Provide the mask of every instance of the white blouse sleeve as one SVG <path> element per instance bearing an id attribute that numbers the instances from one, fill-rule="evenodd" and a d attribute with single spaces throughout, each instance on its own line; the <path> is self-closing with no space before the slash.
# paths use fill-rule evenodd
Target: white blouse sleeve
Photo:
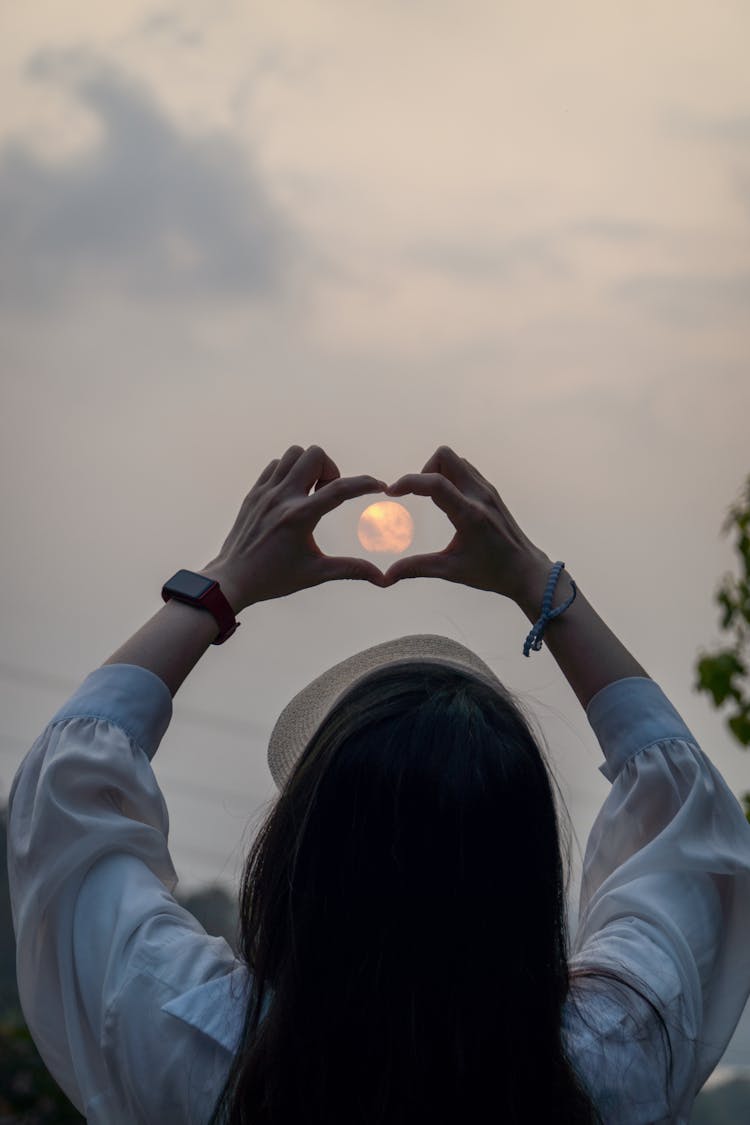
<path id="1" fill-rule="evenodd" d="M 213 937 L 172 897 L 178 880 L 168 849 L 168 812 L 150 763 L 172 718 L 171 694 L 160 678 L 139 666 L 115 664 L 95 669 L 48 724 L 18 768 L 9 797 L 8 862 L 12 912 L 17 944 L 17 978 L 23 1014 L 44 1062 L 65 1093 L 89 1122 L 116 1125 L 135 1122 L 193 1121 L 198 1099 L 191 1095 L 189 1064 L 213 1097 L 217 1075 L 226 1064 L 226 1052 L 167 1013 L 165 1005 L 193 987 L 231 973 L 239 965 L 225 940 Z"/>
<path id="2" fill-rule="evenodd" d="M 659 686 L 647 677 L 628 677 L 605 687 L 590 700 L 586 714 L 607 760 L 599 769 L 613 786 L 590 832 L 584 858 L 578 929 L 572 949 L 571 969 L 603 966 L 641 981 L 667 1024 L 674 1065 L 673 1096 L 665 1107 L 664 1120 L 687 1120 L 687 1108 L 725 1050 L 750 993 L 750 827 L 740 805 Z M 618 1042 L 609 1059 L 600 1055 L 598 1082 L 616 1084 L 613 1067 L 620 1064 L 631 1070 L 624 1082 L 649 1087 L 649 1067 L 656 1091 L 666 1089 L 655 1032 L 658 1028 L 649 1006 L 638 1002 L 633 1011 L 642 1013 L 627 1027 L 617 992 L 603 980 L 597 986 L 599 997 L 609 995 L 610 1012 L 600 1005 L 598 1014 Z M 660 1099 L 653 1091 L 643 1096 L 655 1105 Z M 591 996 L 583 986 L 580 997 Z"/>

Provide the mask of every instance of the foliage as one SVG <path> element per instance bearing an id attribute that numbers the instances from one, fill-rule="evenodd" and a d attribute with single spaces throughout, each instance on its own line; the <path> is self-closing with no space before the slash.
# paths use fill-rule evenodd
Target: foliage
<path id="1" fill-rule="evenodd" d="M 735 1125 L 739 1122 L 750 1120 L 750 1080 L 738 1076 L 732 1079 L 702 1090 L 697 1097 L 690 1118 L 690 1125 Z"/>
<path id="2" fill-rule="evenodd" d="M 21 1125 L 66 1125 L 84 1122 L 84 1118 L 80 1115 L 48 1072 L 35 1046 L 19 1009 L 7 1011 L 0 1019 L 0 1123 L 11 1122 Z"/>
<path id="3" fill-rule="evenodd" d="M 736 546 L 744 576 L 737 579 L 733 574 L 726 574 L 716 592 L 714 599 L 722 612 L 720 628 L 734 633 L 733 643 L 710 653 L 702 650 L 696 665 L 697 680 L 693 690 L 710 693 L 715 707 L 720 707 L 729 700 L 733 709 L 726 719 L 726 725 L 733 737 L 744 747 L 750 746 L 750 691 L 748 687 L 748 666 L 744 658 L 750 635 L 750 514 L 750 476 L 748 474 L 741 499 L 731 506 L 722 527 L 722 532 L 725 536 L 735 527 L 737 534 Z M 750 791 L 742 799 L 747 817 L 750 821 Z"/>

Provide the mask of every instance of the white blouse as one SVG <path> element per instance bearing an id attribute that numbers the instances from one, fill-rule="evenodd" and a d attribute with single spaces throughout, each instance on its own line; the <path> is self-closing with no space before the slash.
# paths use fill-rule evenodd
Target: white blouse
<path id="1" fill-rule="evenodd" d="M 206 1125 L 223 1082 L 242 1027 L 251 976 L 223 938 L 213 937 L 172 897 L 178 880 L 168 849 L 168 811 L 150 763 L 172 719 L 172 697 L 160 677 L 138 666 L 114 663 L 94 670 L 41 733 L 16 772 L 9 799 L 8 860 L 21 1003 L 31 1034 L 51 1074 L 91 1125 L 163 1125 L 164 1121 Z M 694 1096 L 721 1057 L 750 994 L 750 829 L 739 804 L 658 685 L 647 677 L 629 677 L 604 687 L 590 702 L 586 714 L 607 759 L 599 769 L 613 785 L 587 840 L 578 925 L 570 965 L 623 968 L 644 982 L 668 1026 L 674 1068 L 668 1097 L 665 1048 L 654 1009 L 617 984 L 576 982 L 565 1008 L 563 1031 L 569 1054 L 608 1124 L 687 1123 Z"/>

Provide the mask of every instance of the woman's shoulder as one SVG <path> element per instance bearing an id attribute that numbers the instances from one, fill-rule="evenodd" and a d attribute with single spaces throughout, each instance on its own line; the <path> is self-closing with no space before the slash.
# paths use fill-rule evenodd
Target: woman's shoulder
<path id="1" fill-rule="evenodd" d="M 253 980 L 252 975 L 244 963 L 238 961 L 232 970 L 188 988 L 161 1005 L 162 1011 L 180 1020 L 234 1054 L 240 1039 Z"/>
<path id="2" fill-rule="evenodd" d="M 694 1045 L 689 1038 L 675 1036 L 659 1016 L 657 1007 L 624 980 L 593 976 L 574 979 L 563 1011 L 562 1032 L 566 1053 L 608 1125 L 653 1125 L 658 1122 L 687 1122 L 693 1099 Z"/>

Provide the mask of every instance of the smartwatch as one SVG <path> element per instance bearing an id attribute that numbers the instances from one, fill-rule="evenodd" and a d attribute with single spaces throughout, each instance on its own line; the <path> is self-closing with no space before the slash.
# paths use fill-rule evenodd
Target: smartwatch
<path id="1" fill-rule="evenodd" d="M 181 568 L 163 586 L 161 592 L 162 599 L 166 602 L 172 598 L 210 612 L 215 618 L 220 630 L 219 636 L 211 643 L 215 645 L 222 644 L 234 633 L 241 623 L 235 619 L 234 612 L 220 588 L 219 582 L 197 573 Z"/>

